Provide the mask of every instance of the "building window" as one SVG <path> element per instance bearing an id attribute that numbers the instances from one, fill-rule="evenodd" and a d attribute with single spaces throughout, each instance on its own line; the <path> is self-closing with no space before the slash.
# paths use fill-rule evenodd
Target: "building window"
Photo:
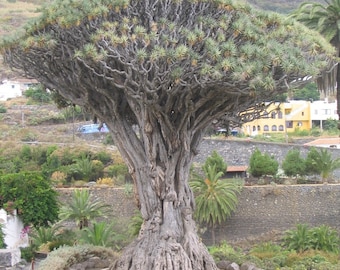
<path id="1" fill-rule="evenodd" d="M 256 126 L 253 126 L 252 130 L 253 128 L 253 131 L 256 131 Z"/>
<path id="2" fill-rule="evenodd" d="M 268 125 L 264 125 L 264 131 L 269 131 L 269 126 Z"/>
<path id="3" fill-rule="evenodd" d="M 269 115 L 267 111 L 265 111 L 263 117 L 265 118 L 269 118 Z"/>
<path id="4" fill-rule="evenodd" d="M 283 118 L 283 113 L 280 111 L 278 111 L 278 118 L 281 119 Z"/>
<path id="5" fill-rule="evenodd" d="M 315 110 L 314 113 L 316 116 L 318 114 L 318 110 Z"/>
<path id="6" fill-rule="evenodd" d="M 11 88 L 14 89 L 15 87 L 15 85 L 11 85 Z"/>
<path id="7" fill-rule="evenodd" d="M 298 127 L 301 127 L 302 126 L 302 122 L 299 121 L 297 124 Z"/>
<path id="8" fill-rule="evenodd" d="M 261 129 L 260 125 L 258 125 L 257 128 L 258 131 L 262 130 Z"/>
<path id="9" fill-rule="evenodd" d="M 279 125 L 279 131 L 284 131 L 284 126 L 283 125 Z"/>
<path id="10" fill-rule="evenodd" d="M 301 116 L 304 116 L 304 112 L 300 113 L 303 115 Z"/>
<path id="11" fill-rule="evenodd" d="M 272 131 L 277 131 L 277 126 L 275 125 L 272 126 Z"/>
<path id="12" fill-rule="evenodd" d="M 286 121 L 286 128 L 293 128 L 293 121 Z"/>
<path id="13" fill-rule="evenodd" d="M 276 113 L 274 112 L 271 113 L 271 118 L 274 119 L 276 118 Z"/>

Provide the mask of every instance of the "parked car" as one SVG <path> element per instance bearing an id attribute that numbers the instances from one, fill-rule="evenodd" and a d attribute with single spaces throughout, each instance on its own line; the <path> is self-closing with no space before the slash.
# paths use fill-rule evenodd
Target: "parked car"
<path id="1" fill-rule="evenodd" d="M 78 132 L 83 134 L 100 133 L 108 133 L 109 131 L 105 123 L 100 127 L 100 124 L 94 124 L 84 125 L 78 128 Z"/>

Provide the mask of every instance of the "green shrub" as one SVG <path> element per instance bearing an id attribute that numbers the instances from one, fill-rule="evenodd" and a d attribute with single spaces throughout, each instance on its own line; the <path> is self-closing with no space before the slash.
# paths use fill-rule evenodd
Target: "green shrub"
<path id="1" fill-rule="evenodd" d="M 116 177 L 120 175 L 124 175 L 124 176 L 128 174 L 128 168 L 126 164 L 115 164 L 108 166 L 107 169 L 108 176 L 112 177 Z"/>
<path id="2" fill-rule="evenodd" d="M 282 168 L 284 171 L 285 175 L 290 176 L 294 176 L 301 175 L 299 176 L 305 175 L 305 161 L 300 155 L 300 151 L 297 149 L 293 149 L 289 150 L 285 158 L 282 163 Z"/>
<path id="3" fill-rule="evenodd" d="M 111 155 L 112 154 L 105 151 L 99 151 L 101 152 L 95 153 L 93 158 L 94 160 L 98 160 L 102 162 L 103 164 L 107 164 L 112 161 Z"/>
<path id="4" fill-rule="evenodd" d="M 7 111 L 6 107 L 2 104 L 0 104 L 0 113 L 6 113 Z"/>
<path id="5" fill-rule="evenodd" d="M 203 166 L 202 167 L 203 171 L 206 172 L 208 167 L 211 166 L 215 166 L 216 171 L 225 173 L 227 168 L 227 165 L 222 156 L 220 155 L 214 150 L 210 156 L 208 157 L 207 158 Z"/>
<path id="6" fill-rule="evenodd" d="M 29 225 L 31 224 L 36 227 L 43 226 L 47 226 L 49 222 L 54 223 L 58 218 L 58 209 L 57 193 L 49 182 L 43 178 L 41 174 L 36 172 L 19 172 L 21 173 L 16 173 L 0 176 L 0 197 L 1 195 L 0 207 L 6 207 L 10 202 L 13 203 L 13 208 L 18 209 L 18 213 L 22 218 L 24 224 Z"/>
<path id="7" fill-rule="evenodd" d="M 318 227 L 310 228 L 305 224 L 298 224 L 295 230 L 289 230 L 285 232 L 284 241 L 284 246 L 289 250 L 294 250 L 298 252 L 302 252 L 308 250 L 319 250 L 329 252 L 338 253 L 339 251 L 340 240 L 337 231 L 327 226 L 323 225 Z"/>
<path id="8" fill-rule="evenodd" d="M 47 103 L 51 102 L 52 98 L 51 99 L 51 95 L 48 91 L 47 93 L 46 89 L 40 84 L 32 87 L 31 87 L 24 92 L 24 95 L 34 102 L 39 103 Z"/>
<path id="9" fill-rule="evenodd" d="M 265 175 L 270 175 L 274 176 L 277 174 L 279 165 L 278 162 L 267 154 L 262 154 L 258 148 L 256 148 L 254 152 L 252 154 L 250 158 L 249 165 L 249 172 L 252 176 L 257 177 L 259 177 Z"/>
<path id="10" fill-rule="evenodd" d="M 27 247 L 20 247 L 21 254 L 21 258 L 27 261 L 27 262 L 31 262 L 32 260 L 35 256 L 35 251 L 36 251 L 34 247 L 31 245 Z"/>

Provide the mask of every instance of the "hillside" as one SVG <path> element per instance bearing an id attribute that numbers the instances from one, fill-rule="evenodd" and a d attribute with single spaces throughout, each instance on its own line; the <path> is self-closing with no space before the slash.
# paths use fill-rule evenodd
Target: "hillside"
<path id="1" fill-rule="evenodd" d="M 16 0 L 0 0 L 0 39 L 4 36 L 12 34 L 19 29 L 30 19 L 35 17 L 39 14 L 37 10 L 42 4 L 47 3 L 52 0 L 28 0 L 24 1 Z M 245 0 L 249 3 L 260 9 L 270 10 L 281 13 L 288 13 L 300 5 L 305 0 Z M 6 78 L 10 78 L 15 76 L 10 70 L 3 65 L 1 55 L 0 56 L 0 81 Z M 314 0 L 317 2 L 326 3 L 322 0 Z"/>

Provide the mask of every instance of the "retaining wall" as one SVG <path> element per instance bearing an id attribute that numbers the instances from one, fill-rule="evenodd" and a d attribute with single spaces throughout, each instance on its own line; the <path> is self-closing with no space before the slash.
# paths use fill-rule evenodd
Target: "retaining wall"
<path id="1" fill-rule="evenodd" d="M 231 241 L 253 238 L 274 231 L 283 231 L 293 228 L 299 223 L 305 223 L 314 226 L 325 224 L 335 228 L 340 231 L 340 185 L 336 184 L 326 184 L 322 185 L 273 185 L 244 187 L 242 192 L 239 197 L 239 203 L 236 211 L 233 215 L 227 222 L 216 228 L 216 237 L 218 241 L 226 240 Z M 295 147 L 300 149 L 302 155 L 306 155 L 310 148 L 301 145 L 287 144 L 258 143 L 250 141 L 228 140 L 204 140 L 201 146 L 198 155 L 195 159 L 195 162 L 203 163 L 208 156 L 215 150 L 222 156 L 229 165 L 247 165 L 252 151 L 257 147 L 261 152 L 265 152 L 276 157 L 279 162 L 281 162 L 289 150 Z M 124 189 L 117 189 L 106 187 L 101 188 L 91 188 L 90 191 L 95 197 L 99 197 L 105 202 L 113 206 L 113 218 L 121 220 L 126 226 L 137 209 L 133 196 L 125 194 Z M 62 200 L 67 200 L 71 195 L 73 189 L 59 189 Z M 211 244 L 211 235 L 209 231 L 202 234 L 203 241 L 207 244 Z M 329 149 L 334 158 L 340 157 L 340 150 L 336 149 Z"/>

